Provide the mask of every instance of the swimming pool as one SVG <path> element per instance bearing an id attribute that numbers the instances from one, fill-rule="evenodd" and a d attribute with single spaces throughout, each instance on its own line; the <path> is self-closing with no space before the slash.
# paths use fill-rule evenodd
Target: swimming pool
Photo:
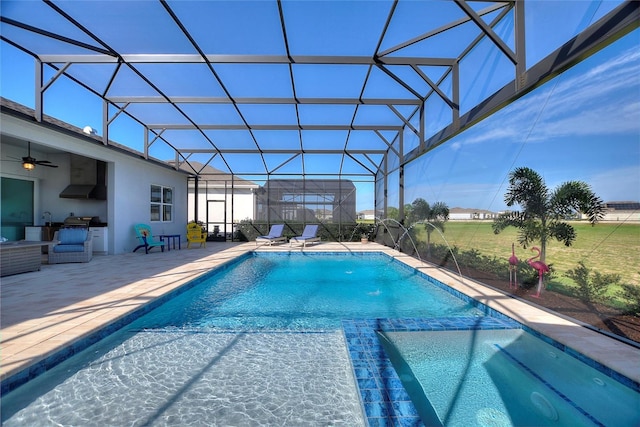
<path id="1" fill-rule="evenodd" d="M 212 272 L 150 312 L 4 396 L 2 400 L 2 421 L 5 426 L 54 424 L 69 425 L 150 425 L 204 423 L 210 425 L 366 425 L 341 324 L 343 318 L 448 317 L 482 318 L 484 314 L 472 304 L 426 282 L 421 275 L 384 255 L 337 254 L 253 254 L 233 264 Z"/>
<path id="2" fill-rule="evenodd" d="M 179 291 L 161 300 L 164 304 L 143 316 L 3 397 L 2 402 L 3 425 L 77 424 L 130 425 L 194 424 L 221 425 L 385 425 L 386 416 L 407 419 L 411 426 L 418 422 L 417 415 L 402 386 L 387 390 L 381 401 L 374 402 L 374 383 L 389 384 L 393 368 L 385 362 L 378 378 L 356 357 L 367 350 L 374 358 L 383 357 L 375 336 L 355 337 L 345 320 L 366 324 L 369 331 L 384 330 L 390 324 L 394 330 L 432 329 L 515 328 L 518 324 L 469 299 L 459 298 L 458 292 L 384 255 L 356 254 L 250 254 L 182 287 Z M 384 413 L 384 406 L 393 405 L 393 413 Z"/>

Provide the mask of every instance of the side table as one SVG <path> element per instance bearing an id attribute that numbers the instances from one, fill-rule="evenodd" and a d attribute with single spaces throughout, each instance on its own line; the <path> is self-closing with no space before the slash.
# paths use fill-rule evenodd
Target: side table
<path id="1" fill-rule="evenodd" d="M 179 234 L 175 234 L 171 235 L 163 234 L 164 235 L 159 235 L 159 239 L 165 243 L 165 247 L 166 247 L 168 251 L 170 251 L 172 245 L 174 250 L 176 249 L 176 241 L 177 241 L 179 251 L 181 248 L 181 237 Z"/>

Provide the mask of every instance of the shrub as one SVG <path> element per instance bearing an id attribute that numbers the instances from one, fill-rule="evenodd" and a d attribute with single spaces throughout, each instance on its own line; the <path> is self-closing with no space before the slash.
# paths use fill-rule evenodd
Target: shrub
<path id="1" fill-rule="evenodd" d="M 629 314 L 640 316 L 640 286 L 629 284 L 620 284 L 622 290 L 618 292 L 618 296 L 625 300 L 627 307 L 625 311 Z"/>
<path id="2" fill-rule="evenodd" d="M 263 232 L 262 228 L 258 228 L 250 219 L 242 219 L 238 224 L 236 230 L 236 239 L 240 241 L 249 241 L 254 240 L 258 236 L 266 234 L 267 229 Z M 262 224 L 265 228 L 266 228 L 266 224 Z"/>
<path id="3" fill-rule="evenodd" d="M 610 284 L 620 283 L 620 274 L 602 274 L 597 271 L 592 272 L 581 260 L 575 269 L 569 270 L 565 275 L 573 280 L 577 285 L 577 296 L 582 300 L 588 302 L 606 302 L 611 298 L 605 295 Z"/>
<path id="4" fill-rule="evenodd" d="M 521 284 L 522 288 L 527 289 L 531 289 L 537 286 L 539 280 L 539 276 L 537 272 L 534 273 L 522 274 L 523 279 Z"/>

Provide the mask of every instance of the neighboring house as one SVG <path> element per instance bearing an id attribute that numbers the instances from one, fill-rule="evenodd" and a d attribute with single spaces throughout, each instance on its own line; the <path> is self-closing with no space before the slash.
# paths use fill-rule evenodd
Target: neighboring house
<path id="1" fill-rule="evenodd" d="M 271 179 L 256 191 L 256 220 L 270 222 L 294 221 L 299 222 L 315 222 L 319 221 L 347 223 L 356 221 L 356 188 L 351 180 L 339 179 Z"/>
<path id="2" fill-rule="evenodd" d="M 358 212 L 357 217 L 360 220 L 375 220 L 376 218 L 376 211 L 374 210 L 366 210 Z"/>
<path id="3" fill-rule="evenodd" d="M 640 222 L 640 202 L 628 201 L 613 201 L 609 202 L 605 202 L 605 213 L 601 221 L 628 222 Z M 588 218 L 586 214 L 575 213 L 566 218 L 570 220 L 587 220 Z"/>
<path id="4" fill-rule="evenodd" d="M 628 201 L 613 201 L 609 202 L 605 202 L 605 213 L 601 221 L 626 222 L 640 222 L 640 202 Z M 583 213 L 573 213 L 565 219 L 570 220 L 587 220 L 588 216 Z"/>
<path id="5" fill-rule="evenodd" d="M 496 218 L 498 215 L 498 213 L 486 210 L 478 209 L 474 209 L 454 207 L 455 208 L 450 209 L 449 216 L 449 220 L 487 220 Z"/>
<path id="6" fill-rule="evenodd" d="M 333 212 L 332 210 L 324 209 L 316 209 L 314 213 L 317 219 L 321 221 L 331 221 L 333 218 Z"/>
<path id="7" fill-rule="evenodd" d="M 189 221 L 194 220 L 203 222 L 207 229 L 208 233 L 213 234 L 217 226 L 219 235 L 230 237 L 236 223 L 246 219 L 254 220 L 255 202 L 255 190 L 259 188 L 258 184 L 221 171 L 208 165 L 206 166 L 198 162 L 192 161 L 180 164 L 180 169 L 193 173 L 194 168 L 200 175 L 198 184 L 197 216 L 195 212 L 195 191 L 196 183 L 194 178 L 189 179 L 188 188 L 188 215 Z"/>
<path id="8" fill-rule="evenodd" d="M 184 238 L 186 234 L 187 212 L 187 189 L 188 175 L 171 167 L 164 162 L 143 159 L 139 153 L 115 143 L 105 146 L 99 136 L 84 133 L 81 129 L 46 116 L 41 124 L 35 120 L 33 110 L 2 98 L 0 141 L 2 165 L 0 170 L 3 186 L 7 183 L 20 185 L 27 190 L 20 192 L 3 192 L 1 196 L 2 234 L 11 234 L 16 241 L 24 237 L 24 226 L 43 225 L 47 222 L 60 223 L 70 217 L 98 217 L 104 232 L 105 252 L 112 254 L 130 252 L 138 243 L 133 228 L 135 223 L 146 223 L 150 225 L 154 234 L 179 234 Z M 75 178 L 75 168 L 72 164 L 72 158 L 90 162 L 100 161 L 105 168 L 106 193 L 104 198 L 66 198 L 59 196 Z M 55 168 L 38 165 L 30 171 L 23 168 L 20 159 L 27 155 L 28 141 L 32 146 L 31 156 L 39 160 L 47 160 L 59 166 Z"/>
<path id="9" fill-rule="evenodd" d="M 606 210 L 605 215 L 602 221 L 640 221 L 640 202 L 628 201 L 612 201 L 610 202 L 605 202 L 605 206 Z M 585 215 L 581 215 L 583 219 L 586 219 Z"/>

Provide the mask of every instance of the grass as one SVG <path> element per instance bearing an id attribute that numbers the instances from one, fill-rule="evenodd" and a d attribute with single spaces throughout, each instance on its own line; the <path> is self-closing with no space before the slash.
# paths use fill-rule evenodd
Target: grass
<path id="1" fill-rule="evenodd" d="M 553 287 L 570 288 L 575 285 L 572 280 L 564 276 L 567 271 L 576 267 L 578 262 L 582 260 L 589 269 L 603 273 L 612 273 L 621 275 L 621 282 L 636 285 L 640 284 L 640 224 L 600 223 L 592 227 L 588 222 L 570 222 L 576 231 L 577 238 L 570 248 L 555 240 L 549 241 L 547 247 L 546 263 L 552 265 L 556 273 L 552 283 Z M 444 237 L 451 247 L 456 246 L 462 251 L 475 249 L 484 255 L 507 259 L 511 254 L 511 244 L 516 243 L 515 252 L 518 259 L 525 260 L 536 255 L 529 249 L 523 249 L 517 242 L 517 229 L 511 227 L 496 235 L 491 228 L 492 221 L 450 221 L 445 224 Z M 444 243 L 443 239 L 435 230 L 431 237 L 433 243 Z M 620 288 L 612 285 L 608 294 L 613 297 Z M 420 237 L 426 239 L 426 232 Z"/>

